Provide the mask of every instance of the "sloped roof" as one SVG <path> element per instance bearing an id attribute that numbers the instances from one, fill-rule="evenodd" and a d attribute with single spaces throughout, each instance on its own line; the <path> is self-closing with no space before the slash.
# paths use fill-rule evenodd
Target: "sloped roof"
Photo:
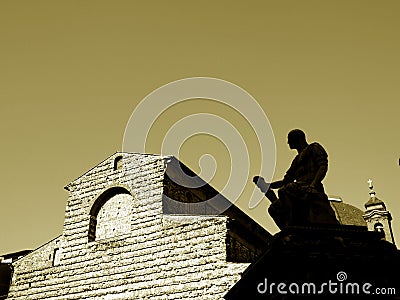
<path id="1" fill-rule="evenodd" d="M 163 211 L 167 214 L 178 214 L 189 215 L 194 212 L 199 215 L 222 215 L 230 218 L 230 225 L 229 232 L 235 234 L 244 240 L 248 239 L 257 252 L 261 254 L 268 242 L 272 236 L 267 230 L 260 225 L 228 199 L 221 194 L 189 168 L 173 156 L 169 156 L 166 160 L 167 167 L 164 179 L 164 195 L 166 199 L 163 199 L 164 204 L 170 203 L 167 199 L 171 197 L 174 203 L 172 211 L 166 211 L 166 205 L 163 205 Z M 175 190 L 185 191 L 183 197 L 175 198 L 170 190 Z M 193 206 L 191 209 L 187 210 L 185 204 L 189 204 Z"/>
<path id="2" fill-rule="evenodd" d="M 366 222 L 363 218 L 363 211 L 356 207 L 352 205 L 343 202 L 335 201 L 330 201 L 331 206 L 335 212 L 337 218 L 340 224 L 345 225 L 349 225 L 366 226 Z"/>
<path id="3" fill-rule="evenodd" d="M 377 205 L 383 205 L 384 208 L 385 206 L 384 202 L 375 196 L 371 197 L 370 198 L 365 204 L 366 209 L 367 207 Z"/>

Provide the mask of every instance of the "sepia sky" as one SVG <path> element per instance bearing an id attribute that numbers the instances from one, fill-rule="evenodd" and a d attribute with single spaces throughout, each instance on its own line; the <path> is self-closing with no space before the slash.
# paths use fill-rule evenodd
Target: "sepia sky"
<path id="1" fill-rule="evenodd" d="M 26 249 L 34 249 L 62 233 L 67 193 L 63 187 L 116 151 L 121 151 L 125 127 L 134 109 L 144 97 L 160 86 L 179 79 L 198 76 L 218 78 L 234 83 L 247 91 L 259 102 L 270 122 L 276 139 L 276 166 L 274 178 L 281 179 L 296 153 L 287 147 L 286 135 L 292 128 L 301 128 L 306 132 L 309 142 L 319 141 L 329 153 L 329 171 L 324 183 L 328 194 L 341 196 L 345 202 L 362 209 L 369 196 L 367 180 L 372 177 L 378 198 L 384 200 L 392 214 L 395 239 L 400 244 L 400 196 L 398 190 L 400 179 L 399 154 L 400 44 L 400 2 L 395 0 L 275 1 L 21 1 L 2 0 L 0 5 L 0 134 L 2 143 L 0 161 L 0 254 Z M 153 129 L 148 150 L 159 154 L 163 131 L 156 128 L 167 128 L 188 114 L 210 110 L 233 123 L 243 135 L 251 152 L 257 149 L 244 121 L 232 111 L 205 100 L 178 105 L 165 112 Z M 182 147 L 182 160 L 195 171 L 199 170 L 198 159 L 202 154 L 214 152 L 218 162 L 216 188 L 224 185 L 220 181 L 227 180 L 229 151 L 217 140 L 209 137 L 195 136 Z M 245 196 L 237 204 L 273 234 L 277 229 L 266 212 L 267 199 L 250 211 Z M 250 173 L 247 186 L 252 188 L 251 179 L 254 174 Z"/>

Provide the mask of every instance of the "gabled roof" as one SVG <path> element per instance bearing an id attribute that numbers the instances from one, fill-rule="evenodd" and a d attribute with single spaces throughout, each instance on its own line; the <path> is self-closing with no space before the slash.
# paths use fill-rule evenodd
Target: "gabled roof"
<path id="1" fill-rule="evenodd" d="M 175 157 L 171 155 L 145 154 L 138 153 L 116 152 L 68 184 L 65 189 L 69 190 L 82 179 L 87 176 L 92 176 L 93 170 L 102 165 L 109 164 L 110 168 L 113 167 L 115 159 L 121 156 L 126 160 L 138 158 L 153 157 L 153 158 L 163 160 L 165 165 L 165 170 L 163 186 L 163 208 L 168 199 L 176 200 L 174 204 L 178 209 L 174 211 L 162 211 L 166 214 L 173 214 L 190 215 L 191 211 L 178 211 L 186 208 L 184 204 L 198 204 L 200 210 L 205 210 L 205 215 L 221 215 L 229 217 L 231 221 L 231 231 L 236 233 L 240 230 L 243 231 L 239 235 L 243 236 L 247 235 L 250 238 L 256 241 L 256 244 L 260 243 L 264 245 L 270 239 L 271 234 L 240 209 L 227 199 L 210 185 L 184 164 Z M 183 195 L 183 199 L 175 199 L 169 194 L 169 188 L 179 191 Z M 193 215 L 202 215 L 203 213 L 196 213 Z M 191 200 L 189 196 L 193 196 Z"/>
<path id="2" fill-rule="evenodd" d="M 64 187 L 64 189 L 69 190 L 69 187 L 82 178 L 86 176 L 92 172 L 96 167 L 108 161 L 110 161 L 110 162 L 119 156 L 151 156 L 155 157 L 164 158 L 168 156 L 164 156 L 155 154 L 132 153 L 126 152 L 115 152 L 115 153 L 109 156 L 105 159 L 78 177 L 73 180 Z"/>

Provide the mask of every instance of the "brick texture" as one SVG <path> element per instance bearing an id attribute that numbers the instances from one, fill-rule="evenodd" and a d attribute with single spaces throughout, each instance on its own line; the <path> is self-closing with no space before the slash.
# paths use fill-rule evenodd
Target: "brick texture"
<path id="1" fill-rule="evenodd" d="M 243 218 L 247 220 L 245 214 L 237 213 L 235 218 L 227 215 L 208 215 L 168 214 L 163 211 L 163 192 L 166 187 L 165 174 L 169 158 L 155 155 L 116 153 L 65 187 L 69 192 L 62 235 L 58 237 L 13 263 L 14 271 L 8 299 L 221 299 L 228 290 L 240 279 L 240 275 L 257 256 L 254 244 L 267 241 L 270 235 L 257 225 L 252 225 L 258 233 L 250 240 L 242 235 L 248 235 L 248 230 L 239 224 L 232 226 Z"/>

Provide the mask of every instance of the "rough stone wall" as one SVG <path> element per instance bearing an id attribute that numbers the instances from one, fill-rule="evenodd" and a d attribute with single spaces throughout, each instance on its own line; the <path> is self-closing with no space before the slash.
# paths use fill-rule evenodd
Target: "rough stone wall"
<path id="1" fill-rule="evenodd" d="M 132 211 L 133 197 L 128 194 L 117 194 L 106 201 L 97 215 L 96 220 L 95 239 L 99 240 L 104 239 L 116 237 L 121 235 L 130 234 L 131 232 Z"/>
<path id="2" fill-rule="evenodd" d="M 161 156 L 137 154 L 125 154 L 117 153 L 65 187 L 71 192 L 67 203 L 63 235 L 13 263 L 14 273 L 8 299 L 221 299 L 233 284 L 239 280 L 240 275 L 249 264 L 227 262 L 226 243 L 228 228 L 228 216 L 171 216 L 162 214 L 163 177 L 165 170 L 165 159 Z M 123 217 L 130 222 L 130 234 L 112 235 L 91 241 L 89 230 L 93 209 L 108 189 L 122 186 L 132 197 L 131 212 Z M 106 207 L 113 217 L 113 209 L 118 210 L 119 201 L 115 201 L 115 207 Z M 123 155 L 123 159 L 115 168 L 115 159 Z"/>
<path id="3" fill-rule="evenodd" d="M 18 268 L 22 270 L 35 270 L 51 268 L 55 262 L 55 250 L 60 248 L 62 238 L 61 236 L 52 240 L 38 248 L 22 258 L 13 263 L 14 269 Z M 27 282 L 28 286 L 30 282 Z"/>

